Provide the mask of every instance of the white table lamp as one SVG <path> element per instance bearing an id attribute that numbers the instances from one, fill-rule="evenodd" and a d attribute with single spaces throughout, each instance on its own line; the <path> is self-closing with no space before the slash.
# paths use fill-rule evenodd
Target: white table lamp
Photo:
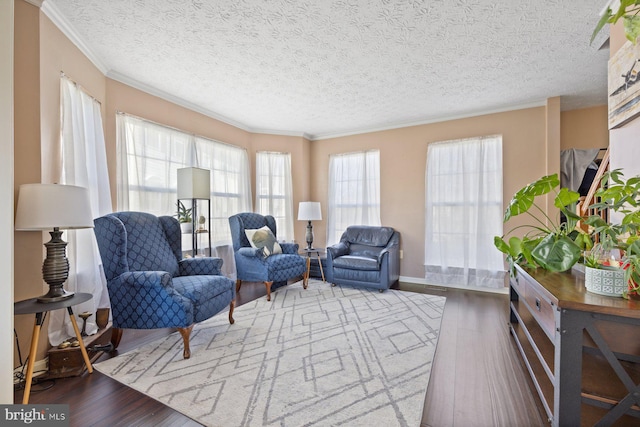
<path id="1" fill-rule="evenodd" d="M 61 237 L 64 229 L 94 228 L 93 218 L 91 211 L 88 189 L 81 187 L 68 185 L 50 184 L 24 184 L 20 186 L 16 214 L 15 229 L 19 231 L 39 231 L 53 229 L 49 233 L 52 239 L 44 244 L 46 248 L 46 257 L 42 266 L 43 279 L 49 286 L 49 292 L 38 298 L 39 302 L 53 302 L 60 301 L 73 296 L 73 292 L 66 291 L 62 286 L 68 277 L 69 269 L 69 263 L 66 254 L 67 243 Z"/>
<path id="2" fill-rule="evenodd" d="M 299 202 L 298 220 L 304 220 L 308 221 L 306 229 L 306 234 L 307 250 L 313 249 L 312 245 L 313 241 L 313 229 L 311 221 L 316 220 L 322 220 L 322 218 L 320 202 Z"/>

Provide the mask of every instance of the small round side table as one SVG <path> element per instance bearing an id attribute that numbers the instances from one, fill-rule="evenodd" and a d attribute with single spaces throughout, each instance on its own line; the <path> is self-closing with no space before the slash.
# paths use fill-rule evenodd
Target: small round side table
<path id="1" fill-rule="evenodd" d="M 318 248 L 304 248 L 299 252 L 306 254 L 307 259 L 306 262 L 306 280 L 308 281 L 310 274 L 310 269 L 311 255 L 316 254 L 323 282 L 326 282 L 325 277 L 322 265 L 321 259 L 321 255 L 323 252 L 323 250 Z"/>
<path id="2" fill-rule="evenodd" d="M 25 381 L 25 386 L 22 404 L 28 404 L 30 393 L 38 341 L 45 313 L 56 310 L 66 308 L 69 314 L 80 348 L 86 366 L 89 373 L 93 373 L 93 368 L 84 345 L 81 334 L 71 307 L 92 299 L 92 294 L 86 293 L 75 293 L 72 297 L 59 301 L 47 303 L 40 302 L 35 298 L 19 301 L 14 303 L 14 314 L 35 314 L 35 322 L 31 341 L 27 367 L 27 373 Z"/>

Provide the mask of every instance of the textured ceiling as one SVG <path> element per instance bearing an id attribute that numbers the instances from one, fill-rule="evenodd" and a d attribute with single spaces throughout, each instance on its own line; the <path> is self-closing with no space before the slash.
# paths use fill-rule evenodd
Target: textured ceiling
<path id="1" fill-rule="evenodd" d="M 312 139 L 477 114 L 542 103 L 549 97 L 560 96 L 563 111 L 606 103 L 608 49 L 598 50 L 588 45 L 591 33 L 605 0 L 534 0 L 525 2 L 509 0 L 46 0 L 43 8 L 109 76 L 190 106 L 251 131 L 302 134 Z"/>

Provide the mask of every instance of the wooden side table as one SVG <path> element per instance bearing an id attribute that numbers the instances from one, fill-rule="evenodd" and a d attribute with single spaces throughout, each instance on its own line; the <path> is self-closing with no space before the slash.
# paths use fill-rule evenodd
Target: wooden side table
<path id="1" fill-rule="evenodd" d="M 310 276 L 310 271 L 311 255 L 315 253 L 317 258 L 323 282 L 325 282 L 325 276 L 323 270 L 321 259 L 322 250 L 317 248 L 305 248 L 300 252 L 306 254 L 307 259 L 306 262 L 306 276 L 305 276 L 307 283 Z"/>
<path id="2" fill-rule="evenodd" d="M 14 314 L 35 314 L 35 322 L 31 341 L 27 367 L 27 373 L 25 381 L 25 387 L 22 404 L 28 404 L 30 393 L 38 341 L 45 314 L 50 311 L 66 308 L 69 314 L 88 372 L 92 373 L 93 369 L 85 347 L 83 342 L 82 337 L 71 307 L 92 299 L 92 295 L 88 293 L 76 293 L 71 297 L 61 301 L 46 303 L 38 302 L 36 298 L 20 301 L 14 303 Z"/>

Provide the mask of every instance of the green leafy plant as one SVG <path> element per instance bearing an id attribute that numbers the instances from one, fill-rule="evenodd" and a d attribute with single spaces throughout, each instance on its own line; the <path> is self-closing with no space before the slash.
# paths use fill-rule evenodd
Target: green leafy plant
<path id="1" fill-rule="evenodd" d="M 640 299 L 640 245 L 637 240 L 629 247 L 628 254 L 624 259 L 623 267 L 625 270 L 625 278 L 627 285 L 627 290 L 622 296 L 626 298 Z"/>
<path id="2" fill-rule="evenodd" d="M 177 212 L 176 216 L 179 222 L 182 223 L 191 223 L 192 221 L 192 208 L 187 209 L 183 203 L 179 200 L 176 205 L 177 205 Z"/>
<path id="3" fill-rule="evenodd" d="M 519 190 L 512 198 L 504 214 L 504 222 L 517 215 L 528 214 L 534 223 L 513 228 L 503 236 L 495 236 L 494 243 L 499 250 L 507 255 L 507 259 L 513 273 L 513 266 L 517 263 L 559 272 L 569 270 L 579 259 L 583 249 L 590 248 L 591 240 L 588 234 L 576 228 L 577 222 L 581 219 L 570 207 L 575 205 L 579 199 L 579 193 L 565 188 L 559 188 L 560 182 L 557 174 L 543 177 Z M 537 197 L 545 195 L 551 192 L 555 193 L 554 204 L 566 218 L 566 222 L 560 222 L 560 214 L 555 220 L 551 218 L 535 202 Z M 505 236 L 520 228 L 526 228 L 530 230 L 521 238 L 514 236 L 505 241 Z"/>
<path id="4" fill-rule="evenodd" d="M 618 8 L 615 12 L 608 8 L 602 16 L 592 34 L 591 43 L 606 24 L 616 24 L 622 17 L 624 24 L 624 30 L 626 38 L 635 44 L 637 39 L 640 34 L 640 16 L 637 15 L 640 11 L 640 0 L 621 0 Z"/>
<path id="5" fill-rule="evenodd" d="M 611 242 L 610 246 L 621 251 L 622 255 L 622 266 L 625 270 L 625 278 L 628 284 L 628 292 L 623 296 L 628 297 L 628 293 L 637 294 L 640 289 L 640 176 L 633 177 L 625 180 L 621 170 L 617 169 L 605 173 L 601 181 L 601 187 L 595 194 L 598 201 L 589 207 L 599 212 L 606 210 L 610 213 L 615 212 L 622 215 L 619 221 L 613 222 L 604 220 L 601 215 L 592 215 L 584 221 L 593 228 L 593 232 L 599 235 L 601 240 Z"/>
<path id="6" fill-rule="evenodd" d="M 584 255 L 584 265 L 591 268 L 597 268 L 601 267 L 600 258 L 599 256 L 593 253 L 589 253 Z"/>

